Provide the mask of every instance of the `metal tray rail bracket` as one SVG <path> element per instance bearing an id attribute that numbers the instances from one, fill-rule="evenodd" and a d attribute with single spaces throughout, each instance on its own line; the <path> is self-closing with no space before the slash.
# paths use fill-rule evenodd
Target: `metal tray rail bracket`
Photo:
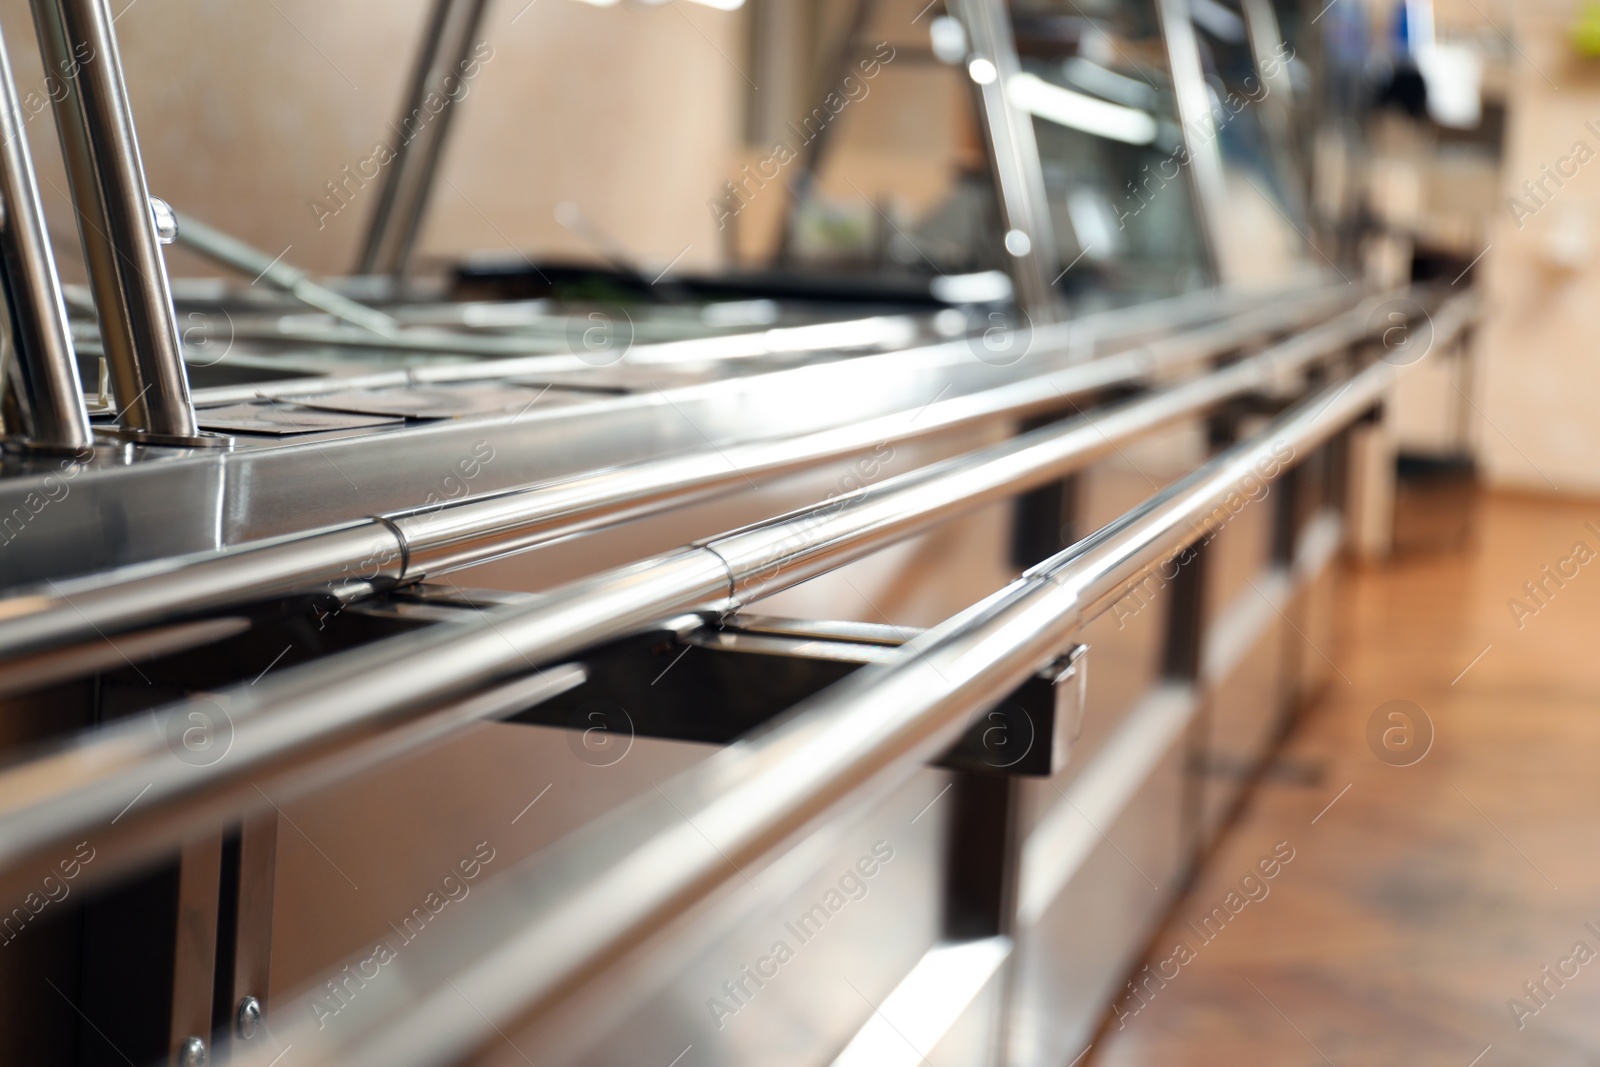
<path id="1" fill-rule="evenodd" d="M 585 731 L 602 730 L 595 736 L 632 735 L 727 745 L 769 726 L 789 709 L 868 664 L 891 662 L 906 655 L 901 646 L 921 635 L 922 630 L 868 623 L 815 622 L 737 615 L 718 621 L 714 615 L 689 616 L 690 623 L 610 644 L 585 658 L 589 682 L 530 710 L 513 721 Z M 1064 768 L 1082 725 L 1088 646 L 1075 645 L 1018 686 L 975 723 L 934 765 L 951 770 L 990 775 L 1050 777 Z"/>

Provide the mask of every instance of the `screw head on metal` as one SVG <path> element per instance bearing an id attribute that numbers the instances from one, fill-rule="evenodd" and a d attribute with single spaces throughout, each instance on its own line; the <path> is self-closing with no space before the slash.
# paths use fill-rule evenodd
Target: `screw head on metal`
<path id="1" fill-rule="evenodd" d="M 238 1037 L 244 1040 L 250 1040 L 258 1033 L 263 1017 L 263 1009 L 260 1001 L 254 996 L 247 995 L 240 1001 L 236 1021 L 236 1030 Z"/>
<path id="2" fill-rule="evenodd" d="M 200 1037 L 192 1036 L 185 1040 L 179 1050 L 177 1061 L 179 1067 L 205 1067 L 208 1061 L 208 1056 L 206 1044 Z"/>

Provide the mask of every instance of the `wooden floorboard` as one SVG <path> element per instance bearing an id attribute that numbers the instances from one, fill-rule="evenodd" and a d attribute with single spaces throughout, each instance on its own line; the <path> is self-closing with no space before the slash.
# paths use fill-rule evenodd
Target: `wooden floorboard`
<path id="1" fill-rule="evenodd" d="M 1482 501 L 1471 546 L 1347 575 L 1339 594 L 1337 641 L 1324 651 L 1342 674 L 1280 757 L 1306 774 L 1270 774 L 1157 944 L 1149 964 L 1170 977 L 1149 979 L 1143 999 L 1129 996 L 1083 1063 L 1101 1067 L 1237 1067 L 1241 1065 L 1368 1067 L 1562 1067 L 1600 1063 L 1600 666 L 1600 505 L 1490 496 Z M 1409 700 L 1425 711 L 1434 728 L 1433 746 L 1411 766 L 1391 766 L 1369 746 L 1368 719 L 1388 700 Z M 1228 895 L 1282 841 L 1295 855 L 1272 880 L 1245 885 L 1257 899 L 1229 912 Z M 1548 578 L 1581 542 L 1594 557 L 1560 585 Z M 1229 919 L 1208 942 L 1195 928 L 1218 906 Z M 1524 592 L 1529 582 L 1544 582 L 1543 607 Z M 1525 991 L 1526 982 L 1543 983 L 1542 1005 Z M 1512 613 L 1513 597 L 1535 612 Z"/>

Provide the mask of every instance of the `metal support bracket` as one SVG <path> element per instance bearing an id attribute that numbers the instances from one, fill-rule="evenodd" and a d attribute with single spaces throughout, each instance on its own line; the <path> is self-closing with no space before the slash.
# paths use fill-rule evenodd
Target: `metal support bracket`
<path id="1" fill-rule="evenodd" d="M 644 736 L 727 745 L 864 665 L 896 658 L 899 646 L 922 632 L 916 629 L 863 623 L 813 622 L 737 615 L 718 623 L 714 616 L 688 616 L 672 626 L 598 649 L 585 659 L 591 681 L 510 721 L 570 728 L 601 745 L 615 736 Z M 1077 644 L 977 719 L 935 765 L 971 773 L 1039 777 L 1053 775 L 1064 766 L 1081 727 L 1085 691 L 1087 646 Z"/>

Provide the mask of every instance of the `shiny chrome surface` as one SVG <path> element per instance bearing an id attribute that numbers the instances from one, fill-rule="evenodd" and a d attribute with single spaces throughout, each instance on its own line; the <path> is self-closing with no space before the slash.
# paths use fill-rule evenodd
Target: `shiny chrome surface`
<path id="1" fill-rule="evenodd" d="M 79 83 L 57 108 L 96 294 L 70 290 L 80 357 L 110 352 L 123 422 L 91 452 L 0 451 L 0 686 L 8 743 L 0 774 L 0 900 L 28 896 L 75 842 L 84 919 L 29 929 L 87 997 L 127 964 L 97 910 L 163 878 L 172 892 L 113 926 L 165 942 L 134 951 L 160 1032 L 124 1060 L 196 1057 L 241 1064 L 613 1063 L 1046 1067 L 1076 1061 L 1139 946 L 1243 795 L 1238 769 L 1259 768 L 1311 677 L 1286 631 L 1319 633 L 1344 521 L 1342 468 L 1361 420 L 1375 425 L 1408 352 L 1389 350 L 1396 305 L 1444 345 L 1470 326 L 1472 299 L 1306 283 L 1270 292 L 1223 288 L 1091 315 L 1067 313 L 1205 285 L 1181 188 L 1145 223 L 1138 256 L 1090 255 L 1094 203 L 1125 222 L 1112 192 L 1150 156 L 1109 156 L 1044 126 L 1019 107 L 1021 70 L 1073 83 L 1068 54 L 1108 45 L 1170 67 L 1181 133 L 1164 87 L 1151 84 L 1153 153 L 1190 139 L 1189 180 L 1215 263 L 1229 193 L 1211 119 L 1210 53 L 1184 0 L 1155 0 L 1164 31 L 1120 38 L 1117 19 L 1020 5 L 968 0 L 895 31 L 896 78 L 875 88 L 877 104 L 939 93 L 933 134 L 952 143 L 882 165 L 951 173 L 902 205 L 895 171 L 835 201 L 849 126 L 820 119 L 791 172 L 790 251 L 774 274 L 649 284 L 623 245 L 568 204 L 556 216 L 613 262 L 571 284 L 463 264 L 450 281 L 407 277 L 448 126 L 489 46 L 478 35 L 488 0 L 434 0 L 361 260 L 366 275 L 327 284 L 191 219 L 179 238 L 252 281 L 185 283 L 178 310 L 204 325 L 189 352 L 200 412 L 180 433 L 188 401 L 159 247 L 177 219 L 146 195 L 106 0 L 33 0 L 46 59 Z M 850 0 L 807 21 L 840 82 L 886 5 Z M 466 907 L 433 865 L 491 829 L 501 858 Z M 31 974 L 0 967 L 0 996 L 76 1032 L 105 1005 L 52 1003 Z M 1050 716 L 1026 767 L 986 760 L 992 722 L 1032 725 Z M 589 293 L 619 284 L 629 302 L 591 345 Z M 1269 4 L 1241 0 L 1258 68 L 1275 32 Z M 764 969 L 775 936 L 809 946 L 778 978 Z M 1049 662 L 1041 699 L 1019 713 L 1006 694 Z M 1290 469 L 1270 503 L 1235 517 L 1234 503 Z M 1100 82 L 1060 91 L 1089 103 L 1119 76 L 1102 66 Z M 868 645 L 795 656 L 805 644 L 866 636 Z M 231 433 L 231 451 L 202 449 L 194 426 Z M 1071 646 L 1073 698 L 1049 700 Z M 790 926 L 821 913 L 828 936 L 808 939 Z M 863 269 L 860 292 L 817 272 Z M 947 274 L 901 230 L 938 243 Z M 794 103 L 762 75 L 772 115 Z M 443 906 L 448 927 L 407 948 Z M 38 1035 L 0 1034 L 0 1059 Z M 829 179 L 805 197 L 830 139 Z M 761 257 L 728 239 L 724 263 Z M 366 970 L 394 935 L 405 952 Z"/>
<path id="2" fill-rule="evenodd" d="M 1384 396 L 1397 371 L 1381 362 L 1309 398 L 1256 437 L 1228 450 L 1141 507 L 911 643 L 894 664 L 868 667 L 792 710 L 778 726 L 713 756 L 699 767 L 662 787 L 662 797 L 630 805 L 557 847 L 545 863 L 528 865 L 489 887 L 493 905 L 478 909 L 459 936 L 399 962 L 414 995 L 351 1020 L 350 1025 L 322 1034 L 306 1023 L 280 1035 L 309 1064 L 425 1065 L 453 1061 L 479 1047 L 504 1027 L 525 1028 L 556 1019 L 565 1003 L 639 943 L 667 931 L 722 885 L 852 797 L 889 788 L 952 740 L 970 718 L 1056 655 L 1079 627 L 1154 568 L 1218 526 L 1226 499 L 1260 477 L 1262 466 L 1283 463 L 1282 450 L 1308 451 L 1340 431 Z M 265 1053 L 244 1062 L 267 1064 Z M 477 1011 L 461 1011 L 462 997 Z"/>
<path id="3" fill-rule="evenodd" d="M 33 0 L 32 8 L 46 70 L 76 71 L 54 108 L 78 223 L 123 428 L 165 439 L 195 439 L 197 434 L 166 268 L 160 248 L 116 42 L 109 0 Z"/>
<path id="4" fill-rule="evenodd" d="M 354 526 L 232 548 L 205 557 L 179 557 L 39 589 L 0 606 L 0 653 L 20 653 L 160 619 L 171 613 L 205 611 L 248 599 L 325 590 L 339 595 L 443 573 L 747 487 L 751 478 L 812 468 L 825 462 L 999 418 L 1019 418 L 1070 407 L 1095 391 L 1181 371 L 1184 365 L 1220 354 L 1276 324 L 1294 320 L 1305 312 L 1292 306 L 1240 317 L 1214 327 L 1012 384 L 927 405 L 911 418 L 898 414 L 770 442 L 758 441 L 593 474 L 566 482 L 396 512 Z M 1362 333 L 1366 311 L 1359 309 L 1285 344 L 1263 362 L 1281 372 L 1331 352 Z M 1255 371 L 1237 368 L 1174 401 L 1171 410 L 1181 412 L 1242 387 Z M 1109 441 L 1123 431 L 1115 425 L 1101 430 Z M 1082 448 L 1076 439 L 1065 446 L 1070 454 Z"/>
<path id="5" fill-rule="evenodd" d="M 27 439 L 35 446 L 73 452 L 85 451 L 94 443 L 79 381 L 64 301 L 43 216 L 43 211 L 8 50 L 0 39 L 0 168 L 0 209 L 4 212 L 0 231 L 0 252 L 12 345 L 11 363 Z"/>
<path id="6" fill-rule="evenodd" d="M 1013 103 L 1005 87 L 1020 70 L 1010 25 L 1000 0 L 959 0 L 951 6 L 966 27 L 971 47 L 966 64 L 987 133 L 986 142 L 1001 203 L 1006 251 L 1011 258 L 1019 305 L 1034 322 L 1045 323 L 1056 317 L 1053 287 L 1058 268 L 1048 206 L 1031 117 Z"/>
<path id="7" fill-rule="evenodd" d="M 174 212 L 174 237 L 179 243 L 251 278 L 253 282 L 263 281 L 287 293 L 308 306 L 328 313 L 341 320 L 381 336 L 389 336 L 398 332 L 399 324 L 390 316 L 352 300 L 312 279 L 307 273 L 284 261 L 283 254 L 274 257 L 191 216 Z"/>
<path id="8" fill-rule="evenodd" d="M 1036 332 L 1026 358 L 1001 367 L 976 358 L 972 341 L 876 353 L 891 331 L 912 339 L 918 334 L 910 317 L 865 320 L 859 328 L 792 328 L 635 350 L 641 362 L 597 369 L 570 355 L 485 364 L 454 362 L 355 378 L 305 379 L 205 394 L 204 405 L 262 394 L 258 406 L 275 415 L 298 396 L 347 390 L 527 379 L 510 415 L 462 419 L 455 413 L 403 429 L 236 439 L 233 453 L 139 452 L 103 455 L 81 465 L 19 463 L 0 483 L 0 520 L 17 513 L 31 492 L 51 498 L 50 506 L 12 530 L 2 558 L 7 584 L 59 578 L 337 524 L 466 495 L 450 470 L 487 442 L 496 458 L 470 481 L 470 493 L 480 495 L 690 451 L 806 432 L 901 411 L 913 414 L 930 403 L 1025 378 L 1048 368 L 1141 339 L 1175 359 L 1200 358 L 1226 336 L 1244 339 L 1294 327 L 1351 297 L 1338 290 L 1286 294 L 1272 306 L 1241 316 L 1238 334 L 1224 323 L 1192 340 L 1163 336 L 1178 324 L 1214 321 L 1221 312 L 1238 309 L 1240 296 L 1223 293 L 1179 300 L 1144 315 L 1121 310 Z M 827 398 L 815 411 L 796 406 L 795 397 Z M 872 339 L 865 354 L 845 347 L 853 338 Z M 79 537 L 79 531 L 105 528 L 107 536 Z"/>
<path id="9" fill-rule="evenodd" d="M 0 775 L 0 866 L 13 866 L 30 854 L 112 815 L 142 784 L 152 805 L 170 802 L 188 792 L 237 780 L 262 762 L 306 753 L 345 732 L 415 713 L 600 643 L 637 633 L 677 614 L 698 610 L 725 611 L 795 585 L 962 512 L 1061 477 L 1133 438 L 1249 390 L 1262 388 L 1367 334 L 1369 313 L 1360 308 L 1323 328 L 1321 337 L 1303 337 L 1208 376 L 1030 434 L 847 494 L 770 522 L 563 585 L 528 604 L 486 609 L 479 620 L 441 631 L 403 635 L 155 712 L 158 720 L 221 712 L 235 727 L 230 759 L 203 767 L 187 766 L 144 728 L 117 726 L 88 736 L 69 748 Z M 1132 567 L 1141 575 L 1164 560 L 1164 547 L 1185 515 L 1202 514 L 1214 495 L 1249 472 L 1242 459 L 1218 472 L 1214 463 L 1078 548 L 1099 576 L 1071 593 L 1086 609 L 1098 609 Z M 1345 387 L 1322 424 L 1287 421 L 1292 439 L 1313 446 L 1344 425 L 1338 417 L 1358 401 L 1369 408 L 1395 368 L 1380 363 Z"/>

